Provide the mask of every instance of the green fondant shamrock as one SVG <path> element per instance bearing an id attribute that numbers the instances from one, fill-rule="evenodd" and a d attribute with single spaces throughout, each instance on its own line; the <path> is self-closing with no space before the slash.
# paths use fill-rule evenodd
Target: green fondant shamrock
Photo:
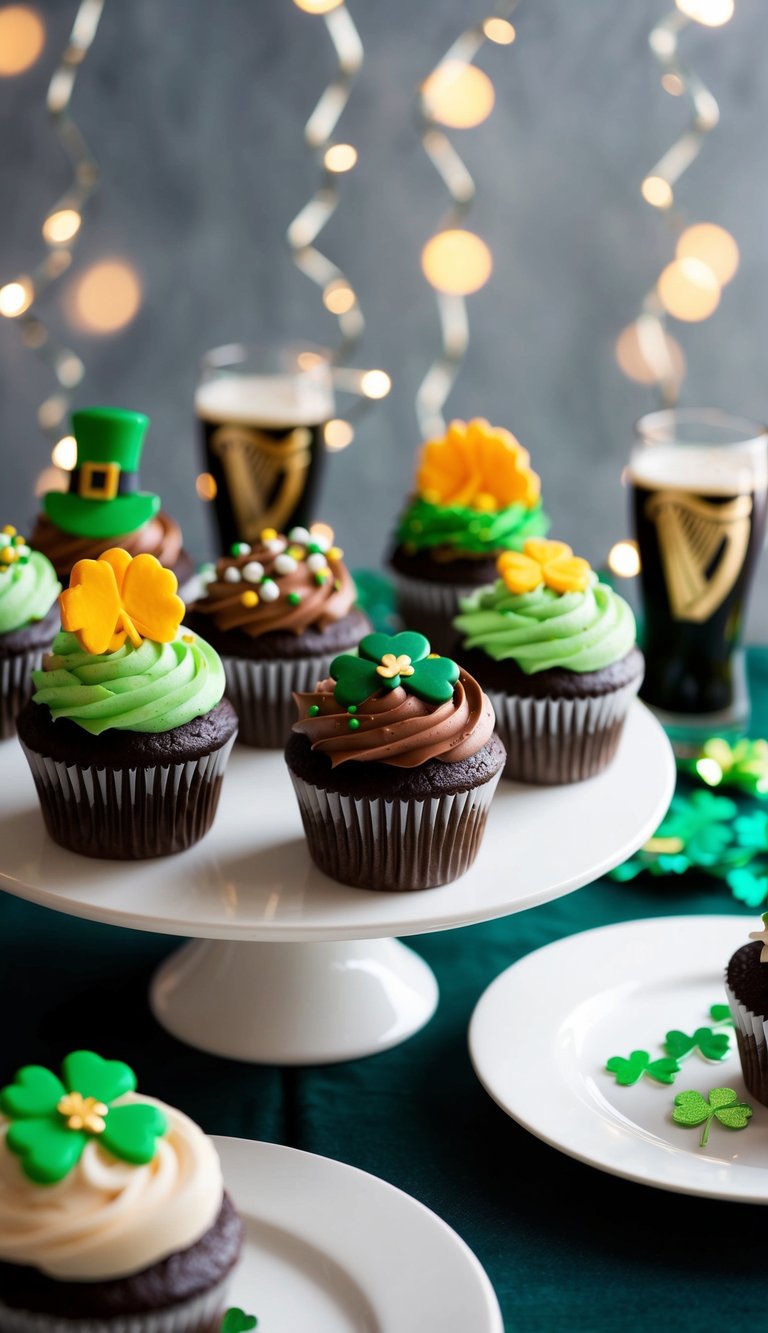
<path id="1" fill-rule="evenodd" d="M 700 1027 L 690 1036 L 679 1030 L 671 1030 L 667 1032 L 664 1047 L 667 1054 L 678 1062 L 698 1049 L 702 1058 L 711 1061 L 720 1061 L 728 1057 L 730 1045 L 728 1033 L 716 1033 L 710 1028 Z"/>
<path id="2" fill-rule="evenodd" d="M 616 1056 L 609 1058 L 605 1067 L 608 1072 L 614 1074 L 617 1084 L 624 1086 L 633 1086 L 644 1075 L 659 1083 L 672 1084 L 681 1067 L 675 1058 L 663 1057 L 652 1060 L 646 1050 L 635 1050 L 627 1058 Z"/>
<path id="3" fill-rule="evenodd" d="M 249 1331 L 257 1328 L 259 1322 L 255 1316 L 247 1314 L 239 1307 L 232 1307 L 225 1313 L 220 1326 L 220 1333 L 249 1333 Z"/>
<path id="4" fill-rule="evenodd" d="M 359 646 L 358 655 L 342 654 L 331 662 L 330 673 L 335 682 L 334 697 L 343 707 L 356 706 L 380 690 L 400 687 L 429 703 L 438 704 L 452 699 L 454 686 L 459 677 L 459 666 L 449 658 L 430 655 L 430 642 L 420 633 L 407 631 L 392 635 L 376 633 L 365 636 Z"/>
<path id="5" fill-rule="evenodd" d="M 687 1127 L 705 1126 L 700 1141 L 701 1148 L 707 1145 L 712 1121 L 716 1119 L 727 1128 L 737 1130 L 745 1128 L 753 1113 L 752 1109 L 749 1105 L 740 1103 L 736 1092 L 728 1088 L 715 1088 L 710 1091 L 708 1100 L 695 1090 L 679 1093 L 674 1100 L 673 1121 Z"/>
<path id="6" fill-rule="evenodd" d="M 150 1162 L 155 1155 L 157 1139 L 167 1131 L 167 1120 L 159 1108 L 143 1102 L 114 1106 L 116 1099 L 136 1089 L 136 1077 L 128 1065 L 118 1061 L 108 1061 L 89 1051 L 77 1051 L 64 1058 L 61 1079 L 42 1066 L 25 1066 L 17 1072 L 13 1083 L 0 1090 L 0 1111 L 11 1121 L 6 1140 L 9 1149 L 16 1154 L 27 1177 L 39 1184 L 58 1184 L 77 1164 L 90 1138 L 97 1137 L 100 1145 L 115 1156 L 136 1166 Z"/>
<path id="7" fill-rule="evenodd" d="M 731 1015 L 729 1004 L 718 1003 L 710 1006 L 709 1015 L 712 1021 L 718 1026 L 728 1025 L 733 1027 L 733 1021 Z"/>

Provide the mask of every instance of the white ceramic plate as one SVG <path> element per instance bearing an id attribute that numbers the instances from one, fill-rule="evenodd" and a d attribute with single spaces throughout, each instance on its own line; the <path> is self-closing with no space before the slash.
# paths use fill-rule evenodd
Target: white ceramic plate
<path id="1" fill-rule="evenodd" d="M 15 739 L 0 744 L 0 888 L 56 910 L 124 927 L 211 939 L 311 942 L 321 940 L 374 939 L 425 932 L 486 920 L 529 908 L 581 887 L 630 855 L 649 837 L 666 811 L 674 786 L 674 763 L 669 745 L 658 723 L 640 703 L 633 704 L 615 762 L 601 775 L 583 783 L 551 788 L 524 787 L 501 781 L 492 805 L 484 841 L 475 864 L 459 881 L 441 888 L 403 894 L 365 891 L 341 885 L 319 873 L 309 858 L 292 785 L 281 753 L 235 748 L 225 778 L 218 815 L 210 833 L 189 852 L 160 860 L 129 863 L 93 860 L 61 850 L 45 834 L 30 771 Z"/>
<path id="2" fill-rule="evenodd" d="M 732 953 L 747 940 L 754 921 L 746 915 L 673 917 L 640 920 L 584 932 L 545 947 L 521 959 L 493 982 L 477 1004 L 468 1035 L 474 1069 L 487 1091 L 509 1115 L 553 1147 L 601 1170 L 662 1189 L 737 1201 L 768 1203 L 768 1111 L 746 1091 L 732 1035 L 730 1057 L 719 1063 L 703 1061 L 697 1052 L 687 1057 L 672 1087 L 645 1079 L 630 1087 L 620 1087 L 604 1069 L 606 1059 L 642 1048 L 658 1056 L 667 1031 L 711 1026 L 710 1005 L 725 1002 L 722 973 Z M 735 1131 L 713 1124 L 707 1147 L 699 1147 L 701 1130 L 679 1126 L 671 1120 L 674 1095 L 692 1088 L 706 1097 L 713 1087 L 730 1087 L 755 1111 L 746 1129 Z"/>
<path id="3" fill-rule="evenodd" d="M 283 1146 L 215 1136 L 226 1184 L 245 1222 L 246 1239 L 230 1300 L 259 1318 L 258 1333 L 433 1333 L 503 1333 L 501 1314 L 489 1279 L 468 1246 L 443 1221 L 408 1195 L 369 1174 L 334 1161 Z"/>

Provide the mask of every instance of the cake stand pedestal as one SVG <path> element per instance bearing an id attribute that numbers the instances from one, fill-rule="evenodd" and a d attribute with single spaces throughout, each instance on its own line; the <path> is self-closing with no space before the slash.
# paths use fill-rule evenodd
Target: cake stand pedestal
<path id="1" fill-rule="evenodd" d="M 670 746 L 659 724 L 641 703 L 632 705 L 616 759 L 607 771 L 584 783 L 541 789 L 500 782 L 477 861 L 461 879 L 444 887 L 412 893 L 382 893 L 341 886 L 318 871 L 308 856 L 294 794 L 281 754 L 236 747 L 226 774 L 217 820 L 206 838 L 188 852 L 161 860 L 128 863 L 87 859 L 60 849 L 45 835 L 30 772 L 15 740 L 0 744 L 0 788 L 5 793 L 0 821 L 0 889 L 55 910 L 122 927 L 186 936 L 193 939 L 162 964 L 151 985 L 150 999 L 155 1016 L 172 1033 L 193 1046 L 220 1055 L 257 1063 L 312 1064 L 346 1060 L 385 1050 L 416 1032 L 431 1016 L 439 999 L 435 976 L 419 956 L 393 938 L 456 927 L 513 914 L 562 896 L 597 878 L 632 854 L 654 832 L 671 799 L 676 774 Z"/>

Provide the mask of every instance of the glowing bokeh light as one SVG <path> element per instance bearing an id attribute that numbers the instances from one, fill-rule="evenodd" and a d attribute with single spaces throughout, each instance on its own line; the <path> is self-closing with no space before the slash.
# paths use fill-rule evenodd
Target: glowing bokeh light
<path id="1" fill-rule="evenodd" d="M 67 491 L 69 487 L 69 478 L 61 469 L 54 466 L 49 466 L 40 473 L 35 481 L 34 490 L 35 497 L 39 497 L 51 491 Z"/>
<path id="2" fill-rule="evenodd" d="M 671 186 L 662 176 L 647 176 L 641 184 L 641 193 L 646 202 L 652 206 L 661 209 L 666 209 L 670 207 L 674 198 Z"/>
<path id="3" fill-rule="evenodd" d="M 77 444 L 74 435 L 66 435 L 59 440 L 53 448 L 51 457 L 53 465 L 65 471 L 73 471 L 77 461 Z"/>
<path id="4" fill-rule="evenodd" d="M 455 229 L 441 232 L 431 238 L 422 251 L 421 262 L 424 275 L 434 289 L 446 294 L 468 295 L 477 291 L 485 285 L 491 275 L 493 264 L 491 253 L 485 242 L 475 234 L 465 230 Z"/>
<path id="5" fill-rule="evenodd" d="M 123 328 L 134 318 L 140 307 L 142 298 L 141 286 L 137 274 L 129 264 L 122 260 L 103 260 L 94 264 L 82 274 L 74 285 L 73 316 L 74 322 L 87 331 L 95 333 L 113 333 Z"/>
<path id="6" fill-rule="evenodd" d="M 490 78 L 481 70 L 474 66 L 458 60 L 449 60 L 436 68 L 423 84 L 421 92 L 425 112 L 436 122 L 450 128 L 472 128 L 485 121 L 493 109 L 495 101 L 495 90 Z"/>
<path id="7" fill-rule="evenodd" d="M 700 261 L 711 269 L 720 284 L 725 285 L 734 277 L 739 265 L 739 248 L 733 236 L 725 229 L 715 224 L 701 223 L 689 227 L 680 235 L 676 248 L 676 258 L 681 259 L 692 258 Z"/>
<path id="8" fill-rule="evenodd" d="M 311 524 L 309 529 L 311 534 L 328 542 L 329 544 L 333 544 L 334 538 L 334 531 L 332 527 L 324 522 L 316 521 Z"/>
<path id="9" fill-rule="evenodd" d="M 680 76 L 673 72 L 666 72 L 661 79 L 661 85 L 668 94 L 676 97 L 682 95 L 685 90 L 685 85 Z"/>
<path id="10" fill-rule="evenodd" d="M 195 486 L 196 492 L 199 498 L 204 501 L 210 501 L 214 500 L 217 494 L 217 484 L 214 477 L 209 473 L 205 472 L 198 475 L 195 482 Z"/>
<path id="11" fill-rule="evenodd" d="M 360 385 L 363 395 L 367 398 L 373 400 L 382 399 L 388 395 L 392 386 L 391 378 L 386 372 L 379 370 L 370 370 L 363 374 Z"/>
<path id="12" fill-rule="evenodd" d="M 639 573 L 641 567 L 639 551 L 636 543 L 632 540 L 623 540 L 614 544 L 608 555 L 608 565 L 611 571 L 619 577 L 627 579 L 636 577 Z"/>
<path id="13" fill-rule="evenodd" d="M 675 381 L 679 382 L 684 378 L 686 371 L 686 360 L 682 347 L 669 333 L 662 333 L 666 346 L 666 364 L 656 369 L 649 361 L 643 347 L 638 324 L 634 322 L 621 331 L 615 345 L 615 354 L 618 365 L 624 374 L 635 382 L 646 385 L 652 385 L 666 378 L 670 371 Z"/>
<path id="14" fill-rule="evenodd" d="M 343 0 L 294 0 L 295 5 L 301 10 L 307 13 L 318 15 L 326 14 L 339 7 L 343 2 Z"/>
<path id="15" fill-rule="evenodd" d="M 330 146 L 326 151 L 324 157 L 324 164 L 327 170 L 337 174 L 347 172 L 354 167 L 358 159 L 357 151 L 353 145 L 344 143 L 340 143 Z"/>
<path id="16" fill-rule="evenodd" d="M 10 318 L 14 318 L 24 313 L 32 303 L 34 292 L 31 281 L 27 278 L 9 283 L 0 288 L 0 315 Z"/>
<path id="17" fill-rule="evenodd" d="M 327 285 L 323 293 L 323 303 L 330 312 L 337 315 L 345 314 L 352 309 L 356 302 L 356 297 L 354 292 L 347 282 L 338 278 Z"/>
<path id="18" fill-rule="evenodd" d="M 732 18 L 734 11 L 734 0 L 676 0 L 676 8 L 687 17 L 705 26 L 714 27 L 722 26 Z"/>
<path id="19" fill-rule="evenodd" d="M 82 217 L 76 209 L 66 208 L 57 211 L 46 218 L 42 230 L 44 239 L 51 245 L 65 244 L 75 236 L 79 230 L 82 222 Z"/>
<path id="20" fill-rule="evenodd" d="M 508 45 L 514 42 L 516 35 L 516 31 L 512 23 L 507 20 L 496 17 L 489 17 L 484 21 L 482 26 L 485 37 L 489 40 L 500 45 Z"/>
<path id="21" fill-rule="evenodd" d="M 63 394 L 56 394 L 47 399 L 40 405 L 37 415 L 40 428 L 45 431 L 52 430 L 66 417 L 68 409 L 68 400 Z"/>
<path id="22" fill-rule="evenodd" d="M 672 316 L 684 322 L 698 322 L 709 317 L 718 306 L 720 299 L 720 286 L 714 272 L 700 260 L 693 258 L 674 259 L 662 272 L 657 283 L 658 297 L 665 310 Z"/>
<path id="23" fill-rule="evenodd" d="M 39 14 L 27 5 L 9 5 L 0 8 L 0 77 L 10 77 L 22 73 L 31 67 L 41 54 L 45 41 L 45 26 Z"/>
<path id="24" fill-rule="evenodd" d="M 327 422 L 324 429 L 325 444 L 329 450 L 336 451 L 342 450 L 352 443 L 354 436 L 354 429 L 350 423 L 340 418 L 334 418 Z"/>
<path id="25" fill-rule="evenodd" d="M 723 772 L 721 767 L 714 758 L 704 756 L 695 763 L 696 772 L 707 785 L 712 786 L 716 786 L 721 783 L 723 776 Z"/>

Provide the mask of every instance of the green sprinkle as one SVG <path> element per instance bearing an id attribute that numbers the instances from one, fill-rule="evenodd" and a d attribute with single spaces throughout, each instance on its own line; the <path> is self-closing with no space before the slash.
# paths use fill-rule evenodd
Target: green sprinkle
<path id="1" fill-rule="evenodd" d="M 298 605 L 301 601 L 301 595 L 298 591 L 295 591 L 288 593 L 287 598 L 288 603 L 293 606 Z"/>
<path id="2" fill-rule="evenodd" d="M 230 551 L 231 555 L 235 557 L 250 553 L 251 547 L 248 543 L 242 542 L 236 542 L 231 545 Z"/>
<path id="3" fill-rule="evenodd" d="M 322 547 L 316 543 L 312 542 L 307 544 L 306 549 L 307 554 L 324 554 Z"/>
<path id="4" fill-rule="evenodd" d="M 357 713 L 357 706 L 355 705 L 349 705 L 348 709 L 347 710 L 350 714 L 354 714 Z"/>
<path id="5" fill-rule="evenodd" d="M 315 572 L 314 579 L 315 583 L 319 586 L 322 586 L 327 580 L 329 576 L 327 572 L 321 571 Z"/>
<path id="6" fill-rule="evenodd" d="M 342 585 L 341 580 L 337 578 L 334 582 L 333 586 L 335 591 L 340 591 Z"/>
<path id="7" fill-rule="evenodd" d="M 360 719 L 353 717 L 348 720 L 348 726 L 350 730 L 356 730 L 360 728 Z"/>
<path id="8" fill-rule="evenodd" d="M 320 709 L 318 705 L 311 705 L 308 711 L 310 717 L 315 717 L 320 713 Z"/>

